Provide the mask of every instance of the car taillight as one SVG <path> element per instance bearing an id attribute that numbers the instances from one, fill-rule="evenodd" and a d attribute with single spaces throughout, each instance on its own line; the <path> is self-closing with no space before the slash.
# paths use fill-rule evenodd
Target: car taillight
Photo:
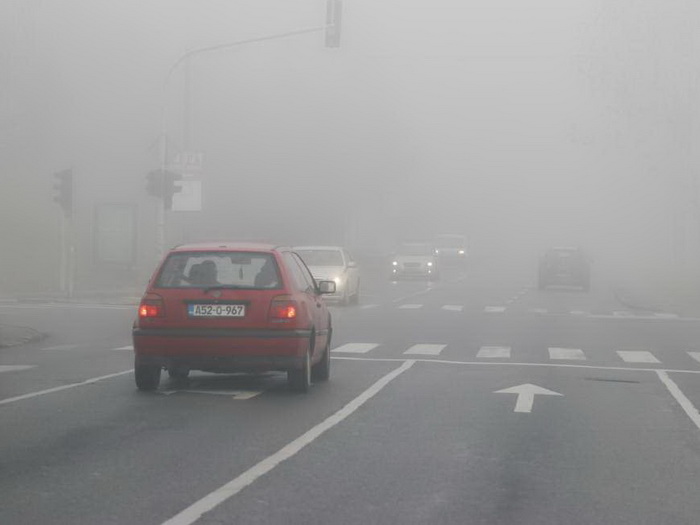
<path id="1" fill-rule="evenodd" d="M 288 320 L 296 319 L 298 312 L 298 306 L 297 302 L 285 296 L 286 297 L 278 297 L 272 300 L 270 307 L 269 317 L 273 319 Z"/>
<path id="2" fill-rule="evenodd" d="M 139 318 L 143 319 L 147 318 L 162 317 L 164 316 L 164 306 L 162 298 L 155 294 L 147 294 L 141 301 L 138 312 Z"/>

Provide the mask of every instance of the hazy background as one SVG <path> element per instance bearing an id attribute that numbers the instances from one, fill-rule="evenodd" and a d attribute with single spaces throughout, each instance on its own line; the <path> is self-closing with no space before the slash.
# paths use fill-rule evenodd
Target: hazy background
<path id="1" fill-rule="evenodd" d="M 171 66 L 186 50 L 324 24 L 326 0 L 0 0 L 0 294 L 58 289 L 61 245 L 61 211 L 53 202 L 53 173 L 72 166 L 76 179 L 75 230 L 76 288 L 139 286 L 156 264 L 156 200 L 146 194 L 146 174 L 159 166 L 158 145 L 163 106 L 171 155 L 186 149 L 203 152 L 203 211 L 168 213 L 168 243 L 212 239 L 262 239 L 285 243 L 342 243 L 361 253 L 390 251 L 397 239 L 448 232 L 468 234 L 475 263 L 533 274 L 538 255 L 550 245 L 582 245 L 594 259 L 597 268 L 613 279 L 663 279 L 672 275 L 693 281 L 700 261 L 700 216 L 698 212 L 698 68 L 697 2 L 674 0 L 345 0 L 341 49 L 326 49 L 319 33 L 207 54 L 192 61 L 191 136 L 185 137 L 184 68 L 178 68 L 164 90 L 164 81 Z M 136 234 L 128 261 L 106 261 L 99 251 L 111 242 L 109 228 L 96 227 L 98 213 L 108 204 L 132 206 Z"/>

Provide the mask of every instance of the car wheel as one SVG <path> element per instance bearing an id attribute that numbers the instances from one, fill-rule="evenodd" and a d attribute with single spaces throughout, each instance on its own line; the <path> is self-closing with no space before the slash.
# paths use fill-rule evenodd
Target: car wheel
<path id="1" fill-rule="evenodd" d="M 288 384 L 291 390 L 298 393 L 307 393 L 311 383 L 311 352 L 309 348 L 305 355 L 302 367 L 298 369 L 292 369 L 287 371 Z"/>
<path id="2" fill-rule="evenodd" d="M 359 281 L 356 289 L 355 292 L 355 293 L 351 298 L 351 300 L 352 304 L 356 305 L 359 304 L 359 296 L 360 294 Z"/>
<path id="3" fill-rule="evenodd" d="M 330 328 L 327 343 L 321 360 L 316 364 L 312 366 L 311 373 L 311 378 L 314 382 L 318 381 L 320 382 L 329 380 L 330 376 L 331 357 L 330 355 L 331 345 L 332 331 Z"/>
<path id="4" fill-rule="evenodd" d="M 158 388 L 161 374 L 161 367 L 157 365 L 140 365 L 138 363 L 135 367 L 135 381 L 138 389 L 142 391 L 152 391 Z"/>
<path id="5" fill-rule="evenodd" d="M 190 372 L 189 368 L 181 366 L 175 366 L 171 368 L 168 368 L 168 372 L 170 379 L 177 380 L 183 380 L 188 377 Z"/>

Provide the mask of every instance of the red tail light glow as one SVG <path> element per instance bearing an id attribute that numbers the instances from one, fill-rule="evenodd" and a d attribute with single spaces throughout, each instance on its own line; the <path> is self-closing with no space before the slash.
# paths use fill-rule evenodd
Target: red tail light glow
<path id="1" fill-rule="evenodd" d="M 298 307 L 297 302 L 285 297 L 274 298 L 271 304 L 269 316 L 273 319 L 289 320 L 296 319 L 298 312 Z"/>
<path id="2" fill-rule="evenodd" d="M 138 312 L 139 318 L 144 319 L 164 316 L 164 306 L 162 298 L 160 296 L 153 294 L 147 294 L 142 300 L 139 306 Z"/>

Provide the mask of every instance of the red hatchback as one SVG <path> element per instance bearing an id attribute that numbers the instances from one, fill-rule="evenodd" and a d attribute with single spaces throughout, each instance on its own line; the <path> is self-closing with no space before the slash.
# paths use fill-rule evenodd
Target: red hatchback
<path id="1" fill-rule="evenodd" d="M 155 272 L 141 301 L 133 331 L 136 385 L 141 390 L 153 390 L 158 387 L 162 368 L 166 369 L 172 378 L 186 378 L 190 370 L 213 372 L 253 372 L 271 370 L 286 371 L 290 388 L 306 393 L 312 380 L 323 381 L 329 379 L 330 369 L 331 316 L 321 295 L 335 293 L 335 283 L 330 281 L 316 282 L 300 257 L 290 249 L 268 245 L 228 243 L 180 245 L 169 252 Z"/>

